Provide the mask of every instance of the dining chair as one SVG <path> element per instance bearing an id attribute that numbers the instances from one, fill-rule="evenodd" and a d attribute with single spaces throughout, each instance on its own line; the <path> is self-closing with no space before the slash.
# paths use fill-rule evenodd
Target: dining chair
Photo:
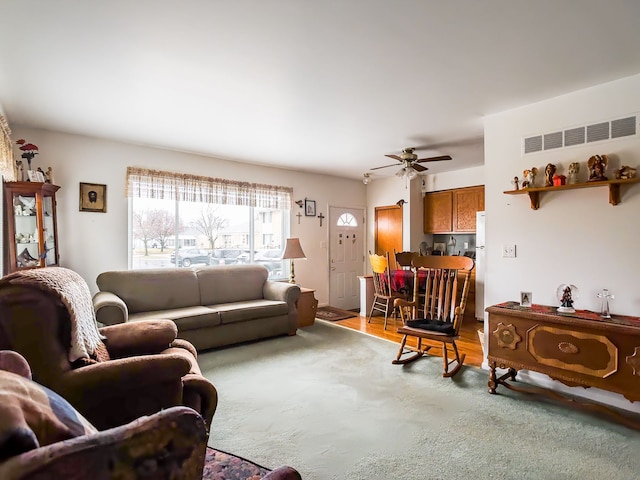
<path id="1" fill-rule="evenodd" d="M 406 251 L 398 252 L 394 249 L 395 261 L 398 269 L 403 269 L 410 270 L 412 265 L 412 259 L 420 254 L 417 252 Z"/>
<path id="2" fill-rule="evenodd" d="M 384 330 L 386 330 L 389 315 L 391 312 L 395 316 L 394 300 L 398 298 L 402 298 L 403 294 L 399 292 L 394 292 L 391 285 L 391 281 L 389 265 L 389 253 L 387 252 L 383 255 L 372 254 L 370 251 L 370 263 L 373 271 L 374 299 L 368 317 L 368 323 L 370 323 L 374 311 L 381 311 L 384 315 Z"/>
<path id="3" fill-rule="evenodd" d="M 394 304 L 400 311 L 403 324 L 397 332 L 403 336 L 397 356 L 392 364 L 406 364 L 416 360 L 429 352 L 433 345 L 423 344 L 423 340 L 442 343 L 443 377 L 453 377 L 463 365 L 465 354 L 460 354 L 456 342 L 459 337 L 459 331 L 464 315 L 469 287 L 470 272 L 474 267 L 473 259 L 462 256 L 423 256 L 415 259 L 413 263 L 414 281 L 413 300 L 395 299 Z M 416 346 L 406 345 L 409 337 L 416 338 Z M 447 354 L 450 347 L 455 357 L 450 361 Z M 458 279 L 463 279 L 462 289 L 458 283 Z M 420 294 L 423 288 L 424 296 L 422 301 Z"/>

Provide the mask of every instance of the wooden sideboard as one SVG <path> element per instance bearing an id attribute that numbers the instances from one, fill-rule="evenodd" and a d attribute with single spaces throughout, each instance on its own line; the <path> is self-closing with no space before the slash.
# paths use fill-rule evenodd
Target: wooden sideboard
<path id="1" fill-rule="evenodd" d="M 490 393 L 495 393 L 499 384 L 514 390 L 527 390 L 514 386 L 517 370 L 528 370 L 542 373 L 569 386 L 595 387 L 620 394 L 630 401 L 640 401 L 640 317 L 614 316 L 610 319 L 602 319 L 598 313 L 579 310 L 572 314 L 557 314 L 557 307 L 534 305 L 530 308 L 522 307 L 515 301 L 488 307 L 488 361 L 490 372 L 488 385 Z M 636 428 L 640 426 L 638 421 L 616 413 L 603 406 L 589 403 L 580 405 L 592 408 L 602 408 L 615 415 L 624 422 Z M 542 389 L 536 391 L 560 397 L 557 393 Z M 496 368 L 509 370 L 498 378 Z"/>

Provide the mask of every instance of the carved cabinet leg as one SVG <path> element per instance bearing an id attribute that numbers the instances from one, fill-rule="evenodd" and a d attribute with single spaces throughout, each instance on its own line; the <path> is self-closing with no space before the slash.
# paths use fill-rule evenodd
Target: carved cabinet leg
<path id="1" fill-rule="evenodd" d="M 496 376 L 496 362 L 492 362 L 489 364 L 490 368 L 489 378 L 488 385 L 488 390 L 490 394 L 495 394 L 497 385 Z"/>

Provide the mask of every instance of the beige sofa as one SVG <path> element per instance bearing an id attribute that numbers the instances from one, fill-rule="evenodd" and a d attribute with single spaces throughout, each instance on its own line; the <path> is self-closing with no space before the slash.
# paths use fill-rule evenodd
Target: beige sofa
<path id="1" fill-rule="evenodd" d="M 98 276 L 96 282 L 100 291 L 94 295 L 93 302 L 98 322 L 109 325 L 140 320 L 163 318 L 173 320 L 178 328 L 178 337 L 189 341 L 199 350 L 203 350 L 281 335 L 294 335 L 297 329 L 298 317 L 296 303 L 300 295 L 300 288 L 296 285 L 268 280 L 268 271 L 263 265 L 221 265 L 196 268 L 131 270 L 103 272 Z"/>

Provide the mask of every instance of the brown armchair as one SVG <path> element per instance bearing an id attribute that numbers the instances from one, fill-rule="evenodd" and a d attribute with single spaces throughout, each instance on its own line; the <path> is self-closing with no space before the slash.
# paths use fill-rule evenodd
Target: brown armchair
<path id="1" fill-rule="evenodd" d="M 88 285 L 76 272 L 59 267 L 18 271 L 0 279 L 0 349 L 15 350 L 25 357 L 31 368 L 34 380 L 63 396 L 83 415 L 100 430 L 126 424 L 144 415 L 151 415 L 161 410 L 180 405 L 191 407 L 203 416 L 208 430 L 217 405 L 217 393 L 213 384 L 203 377 L 198 366 L 196 350 L 190 343 L 176 338 L 177 330 L 173 321 L 163 319 L 123 324 L 97 329 Z"/>
<path id="2" fill-rule="evenodd" d="M 66 400 L 36 383 L 31 381 L 29 365 L 21 355 L 12 351 L 0 351 L 0 476 L 3 480 L 86 479 L 140 478 L 201 480 L 203 471 L 206 448 L 207 434 L 203 419 L 198 413 L 188 407 L 173 407 L 150 416 L 140 418 L 125 425 L 99 432 L 76 412 Z"/>

